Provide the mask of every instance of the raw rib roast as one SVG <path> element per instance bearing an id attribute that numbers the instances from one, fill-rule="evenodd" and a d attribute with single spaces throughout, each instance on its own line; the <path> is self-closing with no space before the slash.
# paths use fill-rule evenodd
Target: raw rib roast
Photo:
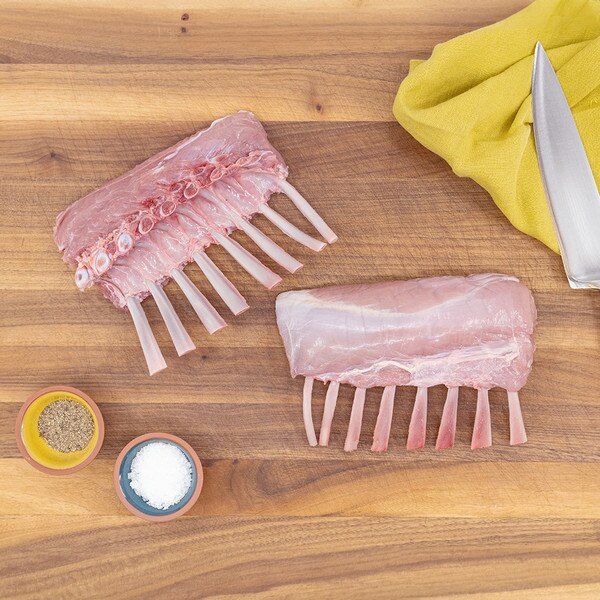
<path id="1" fill-rule="evenodd" d="M 465 277 L 443 277 L 387 282 L 371 285 L 352 285 L 283 293 L 278 296 L 276 306 L 278 324 L 293 375 L 305 376 L 304 417 L 309 444 L 317 445 L 311 412 L 312 385 L 315 379 L 329 383 L 319 440 L 320 445 L 327 445 L 340 383 L 357 387 L 345 448 L 355 450 L 359 441 L 366 388 L 384 387 L 372 448 L 375 452 L 387 450 L 396 386 L 402 385 L 418 387 L 406 446 L 411 449 L 424 446 L 427 414 L 427 388 L 440 384 L 449 387 L 436 447 L 451 447 L 454 441 L 459 386 L 477 388 L 478 398 L 472 448 L 492 445 L 488 389 L 499 386 L 508 392 L 512 445 L 526 441 L 518 395 L 531 370 L 534 350 L 533 333 L 537 312 L 530 291 L 514 277 L 496 274 L 481 274 Z"/>
<path id="2" fill-rule="evenodd" d="M 55 240 L 65 262 L 76 269 L 75 282 L 82 291 L 95 283 L 118 308 L 127 308 L 131 312 L 151 374 L 164 368 L 166 364 L 143 311 L 141 301 L 150 294 L 154 297 L 180 355 L 196 348 L 161 286 L 172 278 L 179 285 L 210 333 L 226 326 L 224 321 L 204 296 L 182 271 L 193 259 L 232 312 L 236 315 L 248 308 L 246 301 L 204 251 L 212 244 L 219 244 L 253 277 L 269 289 L 281 281 L 280 277 L 228 235 L 239 228 L 272 259 L 292 273 L 303 265 L 250 223 L 251 217 L 259 211 L 294 240 L 318 252 L 327 244 L 304 233 L 268 206 L 267 202 L 273 192 L 284 192 L 327 242 L 333 243 L 337 237 L 302 196 L 286 181 L 288 170 L 283 158 L 269 142 L 261 124 L 252 113 L 243 111 L 216 121 L 209 127 L 165 150 L 74 203 L 58 216 L 54 232 Z"/>

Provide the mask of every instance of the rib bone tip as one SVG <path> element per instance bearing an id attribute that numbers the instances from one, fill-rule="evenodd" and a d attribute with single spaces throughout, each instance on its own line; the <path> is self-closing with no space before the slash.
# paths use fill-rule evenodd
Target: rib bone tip
<path id="1" fill-rule="evenodd" d="M 270 283 L 266 288 L 270 290 L 274 288 L 282 282 L 282 278 L 279 277 L 279 278 Z"/>
<path id="2" fill-rule="evenodd" d="M 373 444 L 370 451 L 378 453 L 386 452 L 387 450 L 387 445 L 383 446 L 377 445 L 379 444 Z"/>
<path id="3" fill-rule="evenodd" d="M 443 450 L 453 448 L 453 444 L 437 443 L 436 444 L 435 449 L 438 450 Z"/>
<path id="4" fill-rule="evenodd" d="M 436 442 L 435 449 L 437 450 L 441 450 L 450 449 L 454 447 L 454 437 L 453 435 L 451 439 L 445 438 L 438 439 Z"/>
<path id="5" fill-rule="evenodd" d="M 165 363 L 166 364 L 153 368 L 154 369 L 149 369 L 149 375 L 152 376 L 166 369 L 167 368 L 167 364 Z"/>
<path id="6" fill-rule="evenodd" d="M 190 353 L 197 349 L 195 345 L 191 346 L 193 347 L 187 348 L 185 349 L 180 352 L 178 352 L 178 356 L 180 357 Z"/>
<path id="7" fill-rule="evenodd" d="M 224 324 L 219 324 L 214 326 L 207 330 L 210 336 L 225 328 L 226 326 L 227 328 L 227 323 L 222 323 Z"/>
<path id="8" fill-rule="evenodd" d="M 425 447 L 425 444 L 421 442 L 417 442 L 419 443 L 407 443 L 406 450 L 411 451 L 421 449 Z"/>
<path id="9" fill-rule="evenodd" d="M 522 445 L 528 442 L 526 436 L 525 438 L 516 440 L 511 440 L 510 443 L 511 446 Z"/>
<path id="10" fill-rule="evenodd" d="M 471 446 L 471 450 L 476 450 L 488 448 L 492 446 L 492 443 L 474 444 L 472 442 Z"/>

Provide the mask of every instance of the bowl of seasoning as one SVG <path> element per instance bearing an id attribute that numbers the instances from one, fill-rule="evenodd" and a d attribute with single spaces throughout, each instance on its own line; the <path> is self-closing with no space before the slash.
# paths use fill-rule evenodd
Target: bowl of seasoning
<path id="1" fill-rule="evenodd" d="M 116 492 L 120 500 L 128 510 L 137 516 L 149 521 L 167 521 L 181 516 L 193 506 L 199 497 L 203 484 L 203 474 L 201 462 L 197 454 L 191 446 L 179 437 L 163 433 L 148 433 L 134 439 L 125 446 L 117 458 L 114 473 L 114 483 Z"/>
<path id="2" fill-rule="evenodd" d="M 32 394 L 22 406 L 17 417 L 15 434 L 18 447 L 24 458 L 37 469 L 47 474 L 64 475 L 78 471 L 88 465 L 97 455 L 102 445 L 104 436 L 104 423 L 102 415 L 96 403 L 85 393 L 74 388 L 63 386 L 53 386 Z"/>

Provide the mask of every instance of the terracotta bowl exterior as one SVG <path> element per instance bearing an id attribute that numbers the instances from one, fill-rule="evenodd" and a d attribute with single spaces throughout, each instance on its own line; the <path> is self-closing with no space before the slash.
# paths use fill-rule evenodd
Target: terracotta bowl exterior
<path id="1" fill-rule="evenodd" d="M 116 494 L 123 505 L 133 514 L 147 521 L 154 522 L 162 522 L 172 520 L 181 516 L 190 510 L 197 501 L 203 486 L 203 471 L 201 462 L 196 452 L 189 444 L 179 437 L 170 434 L 155 432 L 142 435 L 130 441 L 121 451 L 116 461 L 114 471 L 114 483 Z M 162 515 L 149 515 L 132 505 L 128 500 L 123 491 L 120 481 L 120 476 L 121 466 L 131 449 L 144 442 L 154 440 L 166 440 L 182 447 L 193 461 L 196 471 L 196 486 L 191 496 L 187 502 L 176 511 Z"/>
<path id="2" fill-rule="evenodd" d="M 16 419 L 15 434 L 17 446 L 24 459 L 36 469 L 46 474 L 53 475 L 66 475 L 74 473 L 84 468 L 94 460 L 101 448 L 104 438 L 104 422 L 102 414 L 94 401 L 85 393 L 75 388 L 67 386 L 53 386 L 43 389 L 31 395 L 21 407 Z M 56 392 L 62 392 L 76 396 L 93 413 L 95 422 L 94 445 L 91 451 L 86 451 L 86 456 L 78 463 L 67 468 L 55 468 L 42 464 L 32 456 L 23 436 L 23 425 L 28 409 L 35 403 L 43 397 Z"/>

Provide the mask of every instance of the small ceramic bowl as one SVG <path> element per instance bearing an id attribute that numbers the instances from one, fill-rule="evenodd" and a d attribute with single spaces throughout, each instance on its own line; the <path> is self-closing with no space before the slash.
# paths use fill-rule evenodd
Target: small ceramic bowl
<path id="1" fill-rule="evenodd" d="M 17 445 L 23 457 L 34 467 L 43 473 L 55 475 L 67 475 L 83 469 L 96 457 L 102 445 L 104 437 L 104 423 L 102 415 L 96 403 L 85 393 L 72 387 L 62 386 L 53 386 L 32 394 L 22 406 L 17 416 L 15 432 Z M 94 422 L 94 433 L 87 447 L 80 451 L 64 453 L 51 448 L 40 435 L 38 429 L 38 421 L 43 409 L 53 402 L 64 399 L 73 400 L 79 403 L 88 409 L 92 415 Z"/>
<path id="2" fill-rule="evenodd" d="M 156 522 L 172 520 L 182 515 L 192 508 L 200 495 L 203 484 L 203 472 L 200 460 L 194 449 L 186 442 L 179 437 L 163 433 L 148 433 L 134 439 L 125 446 L 117 458 L 114 471 L 114 484 L 117 495 L 125 507 L 135 515 L 148 521 Z M 192 469 L 192 484 L 183 498 L 177 503 L 167 509 L 158 509 L 151 506 L 132 489 L 128 476 L 131 469 L 131 464 L 136 454 L 145 446 L 154 442 L 163 442 L 174 445 L 182 451 L 190 462 Z"/>

